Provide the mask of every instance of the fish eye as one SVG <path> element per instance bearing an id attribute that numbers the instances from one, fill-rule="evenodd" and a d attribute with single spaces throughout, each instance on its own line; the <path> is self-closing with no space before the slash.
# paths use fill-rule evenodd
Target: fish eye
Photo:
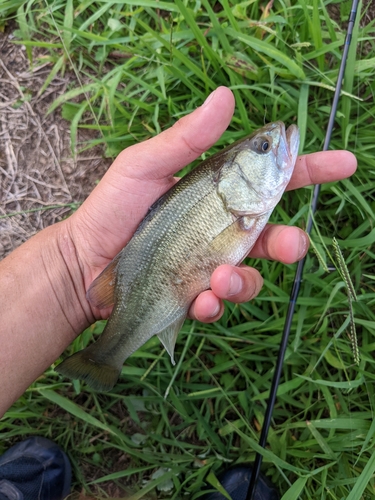
<path id="1" fill-rule="evenodd" d="M 268 137 L 262 136 L 258 137 L 255 137 L 252 142 L 252 148 L 255 152 L 260 153 L 266 153 L 270 150 L 272 143 L 272 139 Z"/>

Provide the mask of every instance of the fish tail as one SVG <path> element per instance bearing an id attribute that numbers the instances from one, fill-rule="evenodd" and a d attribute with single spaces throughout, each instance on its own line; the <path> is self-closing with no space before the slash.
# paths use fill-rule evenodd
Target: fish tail
<path id="1" fill-rule="evenodd" d="M 120 374 L 122 365 L 120 367 L 108 363 L 103 360 L 103 356 L 97 355 L 97 346 L 94 344 L 68 357 L 54 369 L 59 373 L 69 378 L 85 380 L 92 389 L 101 392 L 106 392 L 111 390 L 117 381 Z"/>

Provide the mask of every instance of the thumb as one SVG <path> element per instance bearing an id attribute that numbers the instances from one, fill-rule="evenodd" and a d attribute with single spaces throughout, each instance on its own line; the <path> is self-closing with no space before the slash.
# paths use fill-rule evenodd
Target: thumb
<path id="1" fill-rule="evenodd" d="M 234 98 L 232 93 L 227 87 L 219 87 L 209 95 L 204 104 L 175 123 L 173 127 L 150 139 L 130 147 L 121 152 L 103 178 L 76 214 L 87 230 L 97 232 L 96 240 L 106 241 L 110 240 L 109 246 L 115 245 L 110 253 L 112 257 L 121 249 L 131 236 L 151 205 L 174 184 L 173 174 L 195 159 L 216 142 L 228 126 L 234 110 Z"/>

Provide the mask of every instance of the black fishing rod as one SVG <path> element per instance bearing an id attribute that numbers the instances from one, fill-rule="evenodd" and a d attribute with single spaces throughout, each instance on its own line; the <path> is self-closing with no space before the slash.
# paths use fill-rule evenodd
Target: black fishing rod
<path id="1" fill-rule="evenodd" d="M 276 398 L 277 390 L 280 380 L 286 348 L 287 348 L 295 307 L 301 284 L 305 258 L 303 258 L 298 264 L 292 289 L 281 342 L 278 357 L 272 382 L 270 392 L 259 443 L 261 447 L 265 448 L 272 415 Z M 334 95 L 323 148 L 323 152 L 328 150 L 334 123 L 344 75 L 353 30 L 357 12 L 358 0 L 353 0 L 348 25 L 341 63 Z M 257 452 L 254 464 L 246 500 L 253 500 L 262 462 L 263 455 Z M 314 217 L 317 207 L 320 190 L 320 186 L 318 183 L 314 188 L 307 224 L 306 231 L 310 235 Z"/>

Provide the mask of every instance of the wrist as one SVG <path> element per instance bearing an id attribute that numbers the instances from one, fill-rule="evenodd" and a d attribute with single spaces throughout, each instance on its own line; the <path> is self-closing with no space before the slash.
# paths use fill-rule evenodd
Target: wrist
<path id="1" fill-rule="evenodd" d="M 85 288 L 74 245 L 69 235 L 69 225 L 67 220 L 45 229 L 23 244 L 0 263 L 0 288 L 2 320 L 0 330 L 0 378 L 2 382 L 0 389 L 0 415 L 23 393 L 25 389 L 51 365 L 74 339 L 79 334 L 95 320 L 85 297 Z"/>
<path id="2" fill-rule="evenodd" d="M 85 271 L 76 244 L 72 235 L 70 218 L 44 230 L 50 232 L 49 236 L 50 244 L 43 253 L 43 258 L 47 277 L 57 301 L 61 312 L 65 317 L 67 322 L 70 326 L 73 336 L 76 337 L 86 328 L 96 320 L 93 314 L 91 307 L 86 298 L 86 292 L 87 284 L 85 281 Z"/>
<path id="3" fill-rule="evenodd" d="M 31 238 L 13 252 L 1 262 L 0 288 L 9 289 L 10 295 L 19 302 L 20 313 L 25 323 L 29 320 L 31 327 L 36 328 L 42 323 L 45 330 L 49 330 L 53 324 L 52 330 L 68 337 L 67 345 L 88 326 L 95 321 L 85 295 L 86 291 L 75 246 L 70 234 L 68 219 L 46 228 Z"/>

